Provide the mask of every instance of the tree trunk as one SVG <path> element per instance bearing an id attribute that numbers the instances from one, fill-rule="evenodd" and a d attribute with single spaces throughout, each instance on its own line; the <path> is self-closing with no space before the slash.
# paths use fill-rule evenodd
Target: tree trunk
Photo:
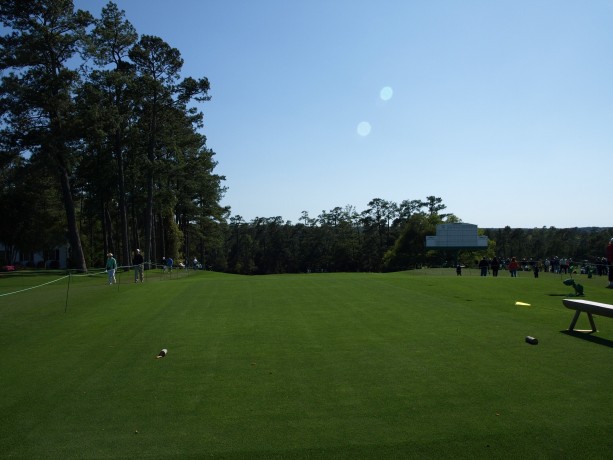
<path id="1" fill-rule="evenodd" d="M 147 179 L 147 196 L 145 220 L 145 234 L 144 236 L 146 247 L 145 249 L 150 258 L 153 253 L 153 234 L 152 227 L 154 224 L 153 203 L 154 195 L 154 182 L 155 160 L 155 146 L 156 138 L 157 116 L 157 96 L 153 97 L 151 118 L 149 121 L 149 127 L 147 151 L 148 164 Z"/>
<path id="2" fill-rule="evenodd" d="M 87 272 L 87 268 L 84 255 L 82 248 L 80 236 L 77 224 L 74 202 L 72 195 L 70 181 L 68 172 L 66 168 L 63 164 L 58 164 L 59 176 L 62 194 L 67 220 L 69 239 L 72 255 L 72 261 L 75 267 L 80 271 Z"/>
<path id="3" fill-rule="evenodd" d="M 120 231 L 122 246 L 122 256 L 125 264 L 130 263 L 130 250 L 131 250 L 128 231 L 127 207 L 126 200 L 125 176 L 124 171 L 124 165 L 120 134 L 116 132 L 115 137 L 115 143 L 114 148 L 117 161 L 118 169 L 119 205 Z M 133 243 L 138 244 L 138 240 Z"/>
<path id="4" fill-rule="evenodd" d="M 147 198 L 145 216 L 144 215 L 145 223 L 145 235 L 144 235 L 146 255 L 150 257 L 153 253 L 152 237 L 153 233 L 152 229 L 153 223 L 153 190 L 154 186 L 153 171 L 148 171 L 147 188 Z"/>

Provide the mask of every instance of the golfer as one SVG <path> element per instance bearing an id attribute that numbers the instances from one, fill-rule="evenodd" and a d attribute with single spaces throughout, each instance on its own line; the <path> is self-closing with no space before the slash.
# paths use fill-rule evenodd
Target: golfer
<path id="1" fill-rule="evenodd" d="M 106 270 L 108 274 L 108 284 L 110 285 L 114 283 L 116 283 L 115 273 L 117 268 L 117 262 L 112 253 L 108 253 L 107 255 Z"/>
<path id="2" fill-rule="evenodd" d="M 134 269 L 134 282 L 136 283 L 140 281 L 141 283 L 143 282 L 144 266 L 144 259 L 141 253 L 140 249 L 136 249 L 132 262 Z"/>

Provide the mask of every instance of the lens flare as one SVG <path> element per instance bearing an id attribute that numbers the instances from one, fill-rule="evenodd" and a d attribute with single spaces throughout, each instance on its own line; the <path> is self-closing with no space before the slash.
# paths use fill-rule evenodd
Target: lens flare
<path id="1" fill-rule="evenodd" d="M 380 96 L 381 100 L 386 101 L 390 100 L 392 98 L 393 94 L 393 90 L 391 87 L 387 86 L 383 88 L 382 88 L 380 92 Z"/>
<path id="2" fill-rule="evenodd" d="M 371 130 L 371 126 L 369 122 L 365 121 L 361 121 L 357 126 L 357 134 L 364 137 L 369 135 Z"/>

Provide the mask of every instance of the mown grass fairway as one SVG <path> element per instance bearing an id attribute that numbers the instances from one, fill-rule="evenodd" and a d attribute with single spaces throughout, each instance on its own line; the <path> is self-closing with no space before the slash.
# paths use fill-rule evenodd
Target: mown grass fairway
<path id="1" fill-rule="evenodd" d="M 0 457 L 29 459 L 106 458 L 245 458 L 530 458 L 609 458 L 613 447 L 613 319 L 595 317 L 599 332 L 591 336 L 565 334 L 573 314 L 560 301 L 573 290 L 562 284 L 560 275 L 542 274 L 538 280 L 526 273 L 513 280 L 503 271 L 500 277 L 457 276 L 451 270 L 374 274 L 322 274 L 250 277 L 203 273 L 173 279 L 151 278 L 144 284 L 131 284 L 132 274 L 122 274 L 123 284 L 108 287 L 104 278 L 72 278 L 66 306 L 67 279 L 40 288 L 0 298 Z M 613 291 L 605 289 L 606 279 L 575 276 L 585 287 L 586 299 L 613 303 Z M 52 278 L 0 276 L 0 294 L 47 282 Z M 538 346 L 523 341 L 528 334 L 539 339 Z M 169 349 L 166 358 L 154 359 L 162 347 Z M 531 303 L 530 307 L 515 306 L 516 301 Z M 577 326 L 589 326 L 584 316 Z"/>

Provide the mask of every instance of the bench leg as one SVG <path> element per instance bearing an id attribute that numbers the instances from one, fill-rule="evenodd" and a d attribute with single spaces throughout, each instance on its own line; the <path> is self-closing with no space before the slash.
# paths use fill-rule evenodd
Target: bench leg
<path id="1" fill-rule="evenodd" d="M 581 312 L 580 310 L 577 310 L 575 313 L 570 325 L 568 329 L 569 331 L 573 331 L 578 319 Z"/>
<path id="2" fill-rule="evenodd" d="M 578 320 L 581 310 L 577 310 L 574 316 L 568 329 L 570 331 L 574 331 L 574 329 Z M 592 314 L 588 312 L 586 312 L 587 315 L 591 326 L 591 332 L 598 332 L 592 315 Z M 590 331 L 578 331 L 581 332 L 590 332 Z"/>
<path id="3" fill-rule="evenodd" d="M 590 323 L 590 324 L 592 328 L 592 332 L 597 332 L 597 329 L 591 313 L 587 313 Z"/>

